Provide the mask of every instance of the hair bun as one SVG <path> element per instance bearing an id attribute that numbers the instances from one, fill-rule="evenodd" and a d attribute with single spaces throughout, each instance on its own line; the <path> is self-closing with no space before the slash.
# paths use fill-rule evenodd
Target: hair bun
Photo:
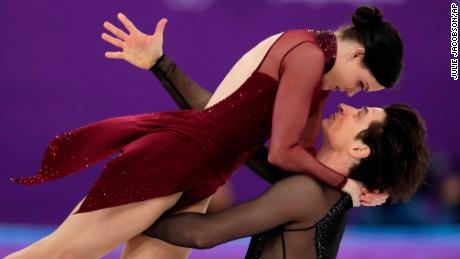
<path id="1" fill-rule="evenodd" d="M 375 25 L 382 23 L 382 19 L 383 17 L 381 11 L 377 7 L 359 6 L 355 11 L 352 17 L 352 19 L 354 26 L 358 28 L 370 26 Z"/>

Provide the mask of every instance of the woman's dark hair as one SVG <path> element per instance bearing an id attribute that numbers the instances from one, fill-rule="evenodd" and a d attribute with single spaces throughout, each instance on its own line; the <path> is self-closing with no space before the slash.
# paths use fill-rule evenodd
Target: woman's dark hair
<path id="1" fill-rule="evenodd" d="M 368 189 L 373 190 L 375 189 L 388 192 L 393 201 L 403 200 L 407 201 L 423 181 L 429 165 L 428 149 L 426 143 L 426 130 L 424 122 L 416 111 L 410 107 L 404 104 L 395 104 L 384 108 L 386 115 L 384 122 L 374 122 L 365 130 L 358 134 L 357 139 L 361 139 L 369 147 L 371 151 L 368 157 L 361 159 L 360 163 L 351 169 L 349 177 L 362 182 Z"/>
<path id="2" fill-rule="evenodd" d="M 360 43 L 365 47 L 364 64 L 371 72 L 378 82 L 386 88 L 390 88 L 396 84 L 399 79 L 403 66 L 402 62 L 403 56 L 403 44 L 399 34 L 392 25 L 391 23 L 382 20 L 382 13 L 378 8 L 374 7 L 360 6 L 355 11 L 352 17 L 353 26 L 348 26 L 341 29 L 342 34 L 341 38 L 345 40 L 347 39 L 356 41 Z"/>

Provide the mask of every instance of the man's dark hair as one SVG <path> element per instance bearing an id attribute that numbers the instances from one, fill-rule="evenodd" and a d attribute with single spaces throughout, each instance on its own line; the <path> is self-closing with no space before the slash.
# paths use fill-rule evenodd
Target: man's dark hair
<path id="1" fill-rule="evenodd" d="M 369 147 L 371 151 L 368 157 L 361 159 L 360 163 L 351 169 L 349 177 L 362 182 L 368 189 L 373 190 L 375 189 L 388 192 L 393 201 L 401 200 L 405 201 L 409 200 L 411 196 L 417 189 L 423 181 L 429 165 L 429 160 L 428 149 L 426 143 L 426 130 L 424 122 L 418 113 L 410 107 L 404 104 L 395 104 L 384 108 L 386 116 L 383 122 L 374 122 L 365 130 L 358 134 L 357 139 L 361 139 Z"/>

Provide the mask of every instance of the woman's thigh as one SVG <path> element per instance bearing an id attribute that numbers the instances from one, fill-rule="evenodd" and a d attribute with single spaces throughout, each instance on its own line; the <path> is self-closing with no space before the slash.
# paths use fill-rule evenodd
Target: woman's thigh
<path id="1" fill-rule="evenodd" d="M 45 258 L 98 258 L 108 253 L 126 240 L 129 240 L 148 227 L 165 211 L 171 208 L 177 201 L 182 193 L 177 193 L 171 195 L 104 209 L 82 213 L 69 215 L 65 221 L 52 233 L 48 236 L 37 242 L 39 245 L 34 244 L 12 255 L 12 258 L 35 258 L 28 255 L 49 255 Z M 77 211 L 82 202 L 81 202 L 74 208 L 73 212 Z"/>
<path id="2" fill-rule="evenodd" d="M 161 240 L 149 237 L 142 234 L 138 234 L 127 242 L 123 250 L 122 259 L 132 259 L 155 258 L 173 259 L 186 258 L 190 252 L 191 248 L 186 248 L 175 246 Z M 187 207 L 174 213 L 193 212 L 198 212 L 205 213 L 212 197 L 211 196 L 193 205 Z"/>

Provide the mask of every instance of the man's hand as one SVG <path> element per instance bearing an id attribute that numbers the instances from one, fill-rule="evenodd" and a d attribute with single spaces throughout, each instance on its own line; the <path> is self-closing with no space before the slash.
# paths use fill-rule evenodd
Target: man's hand
<path id="1" fill-rule="evenodd" d="M 162 44 L 163 46 L 163 34 L 165 26 L 167 22 L 166 18 L 161 19 L 157 24 L 155 32 L 153 35 L 147 35 L 138 30 L 135 26 L 126 16 L 119 12 L 117 16 L 128 32 L 128 34 L 107 21 L 103 24 L 104 28 L 111 32 L 116 38 L 106 33 L 102 33 L 101 38 L 117 47 L 121 48 L 123 51 L 113 52 L 105 52 L 105 57 L 112 59 L 123 59 L 139 68 L 147 70 L 150 69 L 163 54 Z"/>

